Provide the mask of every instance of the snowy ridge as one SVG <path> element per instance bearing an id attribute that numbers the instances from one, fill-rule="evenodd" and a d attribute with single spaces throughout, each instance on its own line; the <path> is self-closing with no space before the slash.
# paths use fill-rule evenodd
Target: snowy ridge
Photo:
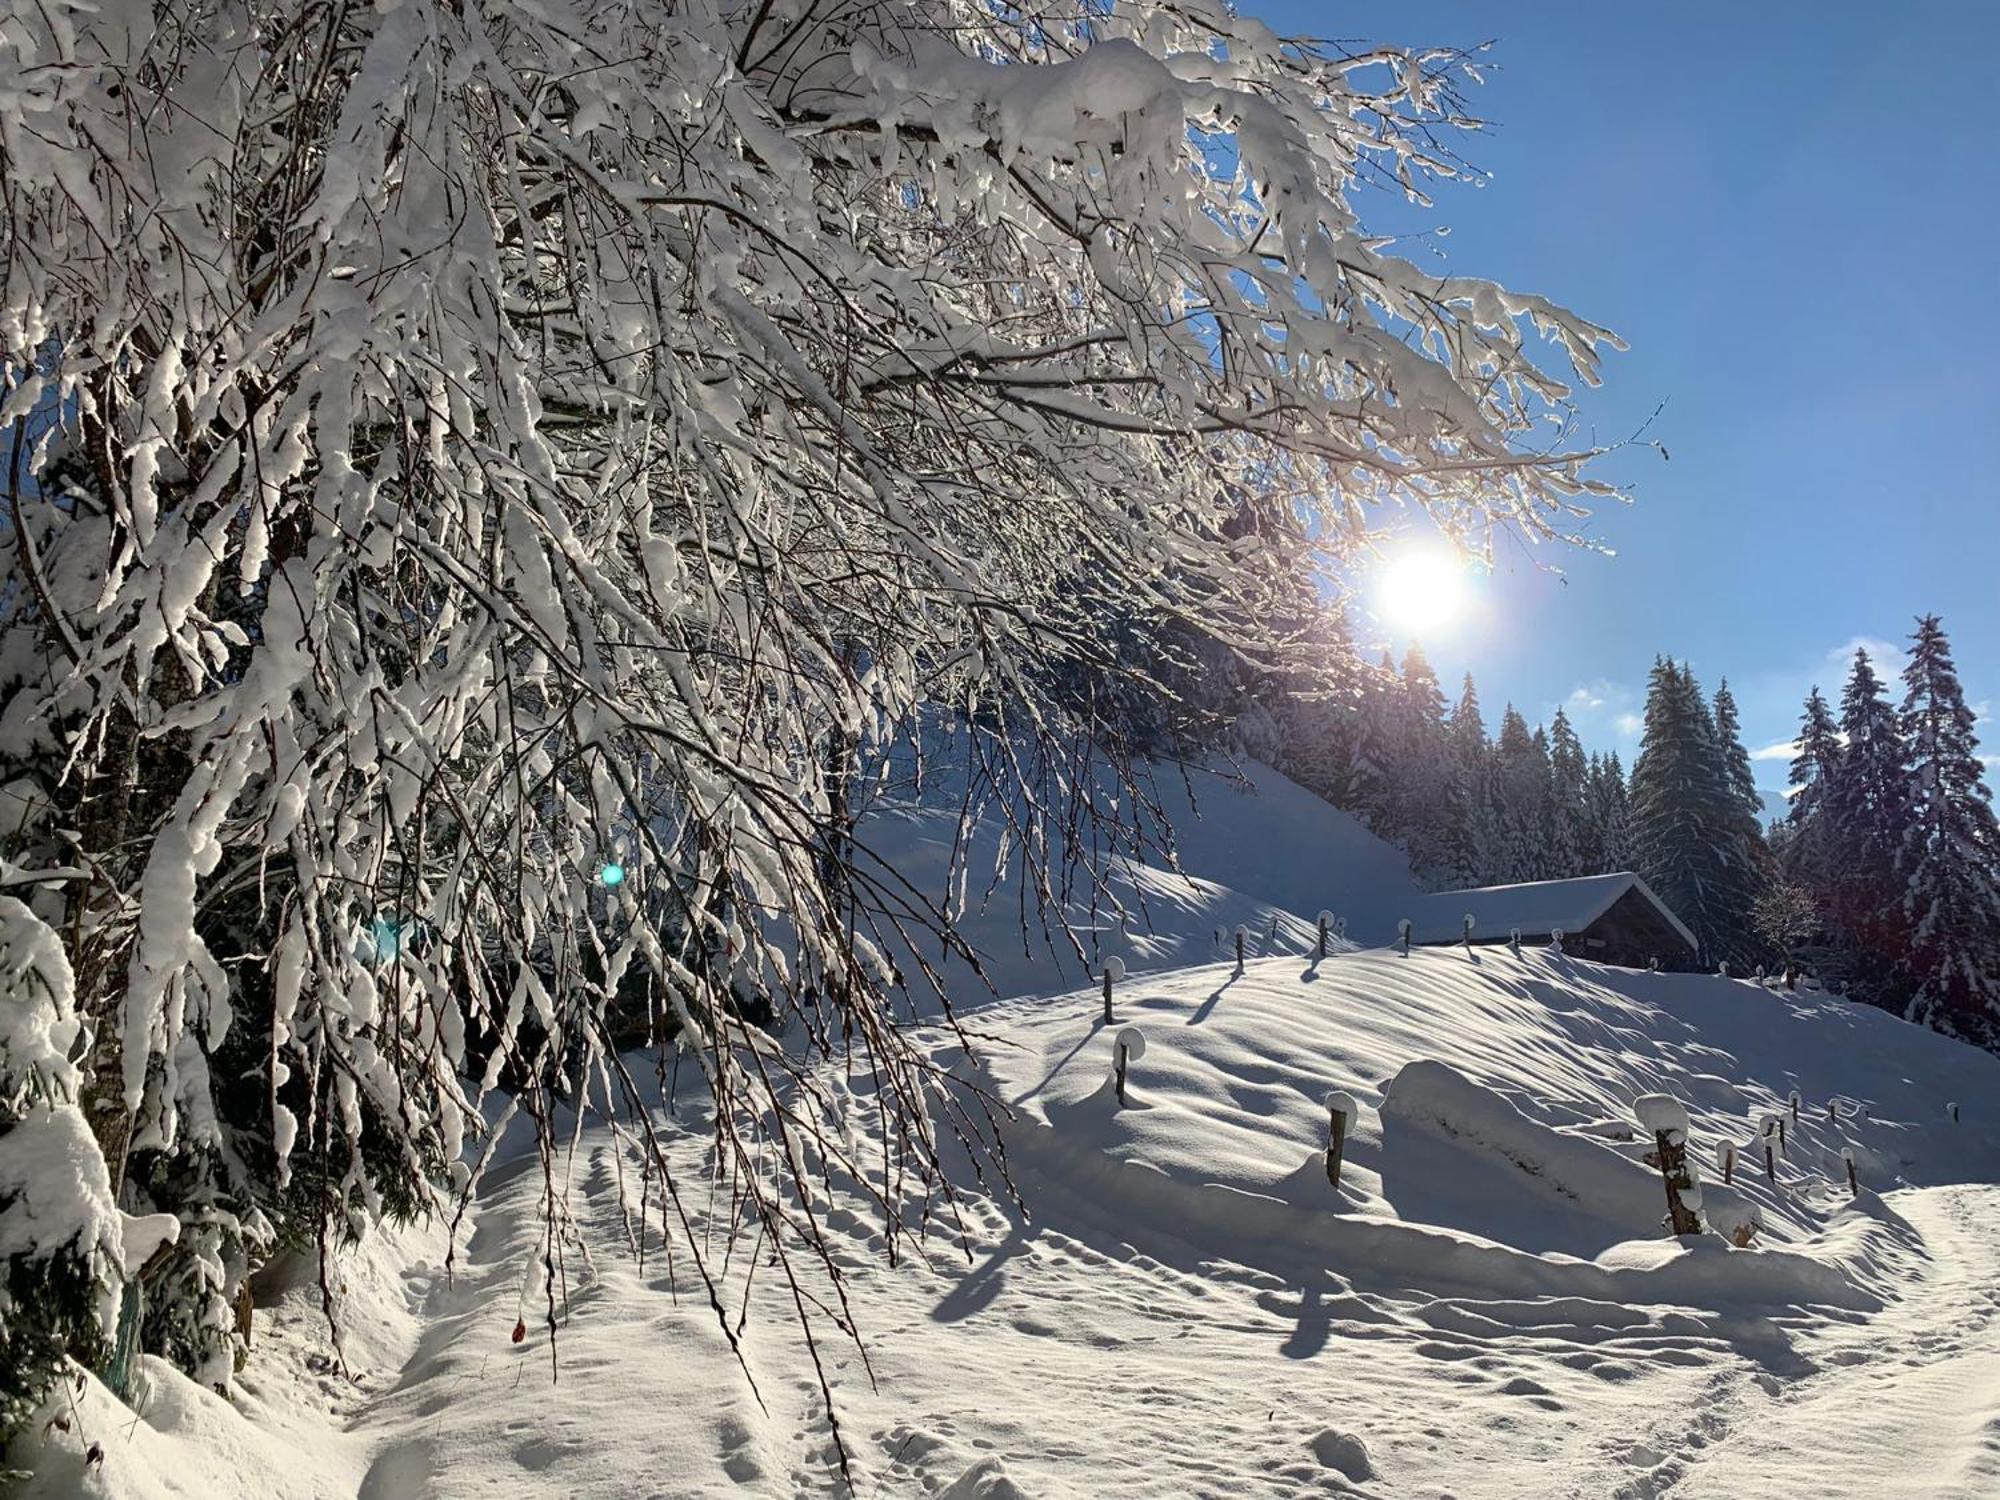
<path id="1" fill-rule="evenodd" d="M 1142 768 L 1169 824 L 1176 869 L 1159 853 L 1148 860 L 1121 854 L 1104 861 L 1098 886 L 1079 877 L 1055 902 L 1084 951 L 1081 960 L 1054 917 L 1037 911 L 1033 892 L 1024 891 L 1015 844 L 991 812 L 961 831 L 955 782 L 932 785 L 922 802 L 884 805 L 865 820 L 857 836 L 918 889 L 946 891 L 957 859 L 962 906 L 956 930 L 980 955 L 984 985 L 962 961 L 932 952 L 960 1007 L 984 997 L 1045 993 L 1082 984 L 1094 973 L 1097 955 L 1117 952 L 1134 971 L 1184 967 L 1221 957 L 1239 924 L 1247 929 L 1250 953 L 1301 950 L 1316 940 L 1316 914 L 1329 909 L 1353 940 L 1387 943 L 1400 920 L 1424 900 L 1403 854 L 1365 829 L 1358 821 L 1255 760 L 1235 765 Z"/>

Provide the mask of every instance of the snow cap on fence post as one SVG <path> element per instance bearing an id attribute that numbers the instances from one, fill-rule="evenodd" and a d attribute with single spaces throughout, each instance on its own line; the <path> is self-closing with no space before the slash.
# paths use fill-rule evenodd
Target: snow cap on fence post
<path id="1" fill-rule="evenodd" d="M 1402 951 L 1406 957 L 1411 949 L 1413 925 L 1411 919 L 1406 917 L 1399 920 L 1398 929 Z"/>
<path id="2" fill-rule="evenodd" d="M 1650 1134 L 1670 1134 L 1676 1137 L 1674 1144 L 1685 1145 L 1690 1125 L 1685 1106 L 1677 1097 L 1663 1093 L 1641 1095 L 1634 1103 L 1635 1115 L 1640 1126 Z"/>
<path id="3" fill-rule="evenodd" d="M 1552 930 L 1551 934 L 1550 949 L 1557 955 L 1563 954 L 1564 930 L 1558 927 Z"/>
<path id="4" fill-rule="evenodd" d="M 1473 946 L 1471 941 L 1476 925 L 1476 919 L 1473 913 L 1464 913 L 1462 920 L 1464 945 L 1469 949 Z"/>
<path id="5" fill-rule="evenodd" d="M 1716 1153 L 1718 1166 L 1722 1173 L 1725 1184 L 1733 1183 L 1733 1177 L 1738 1155 L 1738 1148 L 1733 1142 L 1725 1139 L 1718 1142 Z"/>
<path id="6" fill-rule="evenodd" d="M 1946 1106 L 1947 1115 L 1951 1122 L 1955 1124 L 1960 1122 L 1960 1105 L 1956 1102 L 1948 1102 Z"/>
<path id="7" fill-rule="evenodd" d="M 1521 932 L 1519 927 L 1513 927 L 1510 931 L 1509 946 L 1513 955 L 1518 958 L 1521 953 Z"/>

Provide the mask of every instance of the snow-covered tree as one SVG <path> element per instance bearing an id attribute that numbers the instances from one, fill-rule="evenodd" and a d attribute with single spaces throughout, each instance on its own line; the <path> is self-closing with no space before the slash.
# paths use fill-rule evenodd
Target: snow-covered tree
<path id="1" fill-rule="evenodd" d="M 1585 874 L 1619 873 L 1632 868 L 1629 801 L 1625 775 L 1616 752 L 1590 756 L 1585 795 L 1584 840 L 1579 859 L 1579 872 Z"/>
<path id="2" fill-rule="evenodd" d="M 1587 756 L 1564 710 L 1559 705 L 1551 723 L 1549 735 L 1550 781 L 1550 866 L 1554 875 L 1564 877 L 1584 873 L 1586 845 L 1590 842 L 1588 796 L 1589 766 Z"/>
<path id="3" fill-rule="evenodd" d="M 1395 760 L 1395 798 L 1399 807 L 1398 822 L 1414 870 L 1421 877 L 1439 886 L 1450 885 L 1453 856 L 1449 826 L 1452 812 L 1450 768 L 1444 698 L 1433 671 L 1419 646 L 1413 644 L 1406 652 L 1400 671 L 1401 703 L 1395 720 L 1401 741 Z"/>
<path id="4" fill-rule="evenodd" d="M 1474 680 L 1468 672 L 1448 723 L 1448 799 L 1439 872 L 1440 882 L 1454 888 L 1486 883 L 1490 878 L 1497 837 L 1494 821 L 1493 761 Z"/>
<path id="5" fill-rule="evenodd" d="M 1349 783 L 1337 804 L 1358 816 L 1377 836 L 1400 844 L 1404 833 L 1402 818 L 1406 805 L 1399 793 L 1399 757 L 1408 737 L 1406 730 L 1408 703 L 1393 657 L 1384 649 L 1379 660 L 1368 670 L 1358 702 Z"/>
<path id="6" fill-rule="evenodd" d="M 2000 835 L 1978 757 L 1973 714 L 1966 705 L 1947 638 L 1936 615 L 1919 619 L 1905 672 L 1901 727 L 1911 766 L 1906 835 L 1900 862 L 1907 880 L 1902 910 L 1910 925 L 1908 967 L 1914 989 L 1909 1011 L 1911 1018 L 1989 1046 L 2000 1040 Z"/>
<path id="7" fill-rule="evenodd" d="M 1719 888 L 1714 902 L 1719 923 L 1718 954 L 1744 970 L 1773 956 L 1754 919 L 1757 903 L 1775 870 L 1763 832 L 1761 795 L 1757 791 L 1750 758 L 1741 740 L 1738 710 L 1725 678 L 1714 696 L 1712 718 L 1719 797 L 1719 834 L 1726 857 L 1719 870 Z"/>
<path id="8" fill-rule="evenodd" d="M 1495 749 L 1496 841 L 1495 879 L 1504 883 L 1543 880 L 1556 873 L 1549 860 L 1550 798 L 1550 770 L 1545 737 L 1529 730 L 1523 717 L 1509 704 L 1505 708 Z"/>
<path id="9" fill-rule="evenodd" d="M 1909 933 L 1903 905 L 1908 883 L 1903 863 L 1909 840 L 1911 781 L 1909 752 L 1901 723 L 1865 650 L 1857 650 L 1842 698 L 1840 725 L 1842 748 L 1818 808 L 1827 830 L 1824 899 L 1841 952 L 1841 960 L 1830 967 L 1834 977 L 1860 998 L 1900 1008 L 1907 996 L 1908 975 L 1902 964 Z"/>
<path id="10" fill-rule="evenodd" d="M 1669 659 L 1657 660 L 1650 678 L 1641 753 L 1632 773 L 1630 792 L 1632 846 L 1638 871 L 1702 942 L 1704 962 L 1752 961 L 1762 948 L 1750 916 L 1760 878 L 1745 840 L 1744 812 L 1732 788 L 1716 722 L 1690 670 Z M 1750 828 L 1761 849 L 1761 832 L 1752 818 Z"/>
<path id="11" fill-rule="evenodd" d="M 1811 689 L 1803 709 L 1796 751 L 1788 769 L 1789 799 L 1783 821 L 1786 832 L 1780 866 L 1786 879 L 1809 893 L 1817 906 L 1822 906 L 1833 878 L 1833 828 L 1826 807 L 1829 790 L 1838 771 L 1842 749 L 1838 722 L 1817 686 Z"/>
<path id="12" fill-rule="evenodd" d="M 760 1122 L 788 1169 L 852 1170 L 805 1054 L 854 1053 L 907 1160 L 881 1183 L 892 1235 L 944 1128 L 977 1135 L 976 1117 L 901 1037 L 885 1004 L 894 929 L 950 925 L 857 843 L 862 774 L 931 712 L 978 724 L 1000 789 L 1062 774 L 1099 729 L 1072 669 L 1124 671 L 1102 600 L 1149 628 L 1196 624 L 1231 651 L 1265 652 L 1303 573 L 1332 570 L 1381 500 L 1407 500 L 1453 531 L 1498 524 L 1552 536 L 1599 486 L 1540 438 L 1574 378 L 1536 362 L 1538 335 L 1586 381 L 1609 335 L 1551 301 L 1398 259 L 1360 218 L 1355 185 L 1451 177 L 1464 58 L 1289 41 L 1219 0 L 1012 9 L 898 0 L 834 13 L 799 0 L 199 4 L 9 5 L 0 28 L 6 419 L 47 418 L 13 492 L 0 588 L 0 753 L 61 815 L 1 848 L 64 947 L 93 1050 L 40 1108 L 86 1112 L 109 1179 L 193 1220 L 226 1211 L 244 1231 L 191 1298 L 201 1361 L 255 1251 L 254 1213 L 309 1236 L 474 1192 L 483 1094 L 504 1085 L 545 1142 L 557 1093 L 620 1108 L 670 1204 L 683 1192 L 606 1033 L 614 998 L 632 994 L 701 1054 L 723 1160 L 745 1165 Z M 792 1197 L 752 1198 L 785 1275 L 817 1257 L 819 1229 Z M 1230 534 L 1247 495 L 1273 524 Z M 753 1014 L 808 1040 L 779 1050 Z"/>

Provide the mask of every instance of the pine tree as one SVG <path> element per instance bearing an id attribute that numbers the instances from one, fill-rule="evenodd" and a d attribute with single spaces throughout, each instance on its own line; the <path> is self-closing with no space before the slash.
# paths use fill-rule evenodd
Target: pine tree
<path id="1" fill-rule="evenodd" d="M 1426 881 L 1440 886 L 1450 884 L 1450 778 L 1444 698 L 1435 675 L 1419 646 L 1413 645 L 1406 652 L 1401 671 L 1402 704 L 1399 719 L 1401 737 L 1395 768 L 1397 819 L 1414 873 Z"/>
<path id="2" fill-rule="evenodd" d="M 1732 912 L 1729 907 L 1737 861 L 1730 842 L 1730 792 L 1715 723 L 1693 677 L 1668 658 L 1656 661 L 1650 678 L 1642 750 L 1632 776 L 1631 805 L 1634 850 L 1639 873 L 1700 940 L 1705 963 L 1732 957 L 1741 938 L 1736 925 L 1749 919 L 1747 910 Z"/>
<path id="3" fill-rule="evenodd" d="M 1757 820 L 1761 835 L 1762 796 L 1757 790 L 1751 760 L 1740 738 L 1740 723 L 1736 703 L 1724 678 L 1719 685 L 1714 701 L 1714 718 L 1719 742 L 1724 755 L 1729 788 L 1736 801 L 1753 820 Z"/>
<path id="4" fill-rule="evenodd" d="M 1838 723 L 1817 685 L 1811 689 L 1803 709 L 1796 751 L 1788 771 L 1789 801 L 1781 825 L 1785 832 L 1777 863 L 1783 879 L 1807 894 L 1817 917 L 1800 948 L 1815 963 L 1824 958 L 1833 940 L 1829 925 L 1833 875 L 1833 824 L 1826 808 L 1827 793 L 1837 772 L 1842 752 Z"/>
<path id="5" fill-rule="evenodd" d="M 1602 755 L 1593 753 L 1589 758 L 1586 774 L 1577 872 L 1588 875 L 1619 872 L 1630 868 L 1629 811 L 1624 774 L 1616 754 Z"/>
<path id="6" fill-rule="evenodd" d="M 1758 929 L 1755 915 L 1760 900 L 1775 872 L 1761 823 L 1762 798 L 1757 790 L 1749 756 L 1741 741 L 1736 703 L 1724 679 L 1715 694 L 1712 722 L 1715 763 L 1711 773 L 1719 791 L 1717 888 L 1711 901 L 1715 915 L 1717 956 L 1745 968 L 1774 956 L 1771 946 Z"/>
<path id="7" fill-rule="evenodd" d="M 1545 734 L 1539 744 L 1521 715 L 1509 704 L 1505 709 L 1495 753 L 1497 856 L 1493 879 L 1501 884 L 1549 879 L 1548 848 L 1550 776 Z"/>
<path id="8" fill-rule="evenodd" d="M 1400 805 L 1396 795 L 1396 762 L 1404 739 L 1405 700 L 1400 677 L 1386 651 L 1379 664 L 1368 670 L 1358 697 L 1350 780 L 1337 805 L 1353 813 L 1377 835 L 1393 842 L 1401 839 Z"/>
<path id="9" fill-rule="evenodd" d="M 1865 650 L 1858 650 L 1842 699 L 1841 730 L 1845 745 L 1825 789 L 1821 814 L 1827 821 L 1827 905 L 1839 948 L 1830 971 L 1857 997 L 1899 1009 L 1908 1000 L 1908 975 L 1901 965 L 1907 949 L 1902 899 L 1907 882 L 1901 866 L 1909 834 L 1910 762 L 1897 713 L 1887 701 Z"/>
<path id="10" fill-rule="evenodd" d="M 1911 766 L 1906 832 L 1900 862 L 1908 880 L 1901 909 L 1910 926 L 1908 966 L 1915 991 L 1907 1010 L 1910 1018 L 1990 1047 L 2000 1040 L 2000 835 L 1978 757 L 1973 714 L 1966 706 L 1947 638 L 1936 615 L 1920 618 L 1904 680 L 1901 727 Z"/>
<path id="11" fill-rule="evenodd" d="M 1492 873 L 1495 841 L 1493 753 L 1487 737 L 1474 680 L 1469 672 L 1464 678 L 1461 696 L 1452 713 L 1448 724 L 1449 802 L 1440 875 L 1454 887 L 1482 884 L 1496 878 Z"/>
<path id="12" fill-rule="evenodd" d="M 1305 788 L 1343 808 L 1354 781 L 1359 716 L 1370 670 L 1357 654 L 1344 612 L 1336 606 L 1324 608 L 1308 635 L 1318 667 L 1309 680 L 1299 673 L 1286 683 L 1277 708 L 1278 743 L 1274 767 Z"/>
<path id="13" fill-rule="evenodd" d="M 1586 845 L 1590 842 L 1588 796 L 1589 763 L 1582 746 L 1563 709 L 1559 706 L 1553 718 L 1549 738 L 1551 809 L 1549 861 L 1553 877 L 1562 878 L 1585 873 Z"/>

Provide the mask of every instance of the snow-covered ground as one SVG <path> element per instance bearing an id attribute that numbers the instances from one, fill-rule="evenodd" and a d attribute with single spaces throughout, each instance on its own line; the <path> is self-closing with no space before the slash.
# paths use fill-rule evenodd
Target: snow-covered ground
<path id="1" fill-rule="evenodd" d="M 1134 956 L 1107 1030 L 1094 986 L 983 1004 L 966 1017 L 976 1057 L 937 1034 L 939 1054 L 1009 1107 L 1008 1163 L 1024 1204 L 962 1180 L 963 1233 L 892 1269 L 861 1199 L 820 1204 L 867 1350 L 822 1343 L 860 1492 L 989 1500 L 1182 1495 L 1565 1496 L 1994 1496 L 2000 1484 L 2000 1060 L 1831 997 L 1715 978 L 1628 973 L 1541 951 L 1372 948 L 1310 958 L 1312 869 L 1227 865 L 1223 849 L 1192 887 L 1138 867 L 1173 924 Z M 746 1379 L 685 1261 L 626 1248 L 617 1145 L 587 1123 L 568 1169 L 590 1263 L 569 1265 L 569 1317 L 553 1352 L 539 1326 L 512 1343 L 538 1238 L 539 1163 L 527 1158 L 494 1172 L 446 1277 L 441 1228 L 375 1238 L 341 1265 L 351 1380 L 328 1369 L 311 1267 L 258 1318 L 258 1344 L 236 1410 L 155 1364 L 139 1419 L 91 1383 L 29 1454 L 32 1496 L 622 1497 L 841 1493 L 828 1418 L 781 1279 L 739 1251 L 725 1302 L 745 1323 Z M 1662 1090 L 1684 1100 L 1711 1224 L 1761 1223 L 1750 1247 L 1663 1237 L 1664 1191 L 1632 1116 L 1636 1098 Z M 1212 843 L 1276 849 L 1303 814 L 1280 795 L 1233 804 Z M 1214 928 L 1253 905 L 1272 910 L 1244 968 L 1211 957 Z M 1330 1090 L 1355 1106 L 1337 1193 L 1323 1163 Z M 1110 1085 L 1114 1037 L 1127 1024 L 1145 1033 L 1120 1107 Z M 1760 1127 L 1782 1115 L 1786 1142 L 1767 1179 Z M 699 1120 L 690 1114 L 682 1160 L 700 1175 Z M 1738 1147 L 1733 1185 L 1720 1183 L 1720 1145 Z M 1025 991 L 1048 971 L 1027 963 L 1009 977 Z M 1853 1152 L 1862 1193 L 1849 1194 L 1843 1151 Z"/>

